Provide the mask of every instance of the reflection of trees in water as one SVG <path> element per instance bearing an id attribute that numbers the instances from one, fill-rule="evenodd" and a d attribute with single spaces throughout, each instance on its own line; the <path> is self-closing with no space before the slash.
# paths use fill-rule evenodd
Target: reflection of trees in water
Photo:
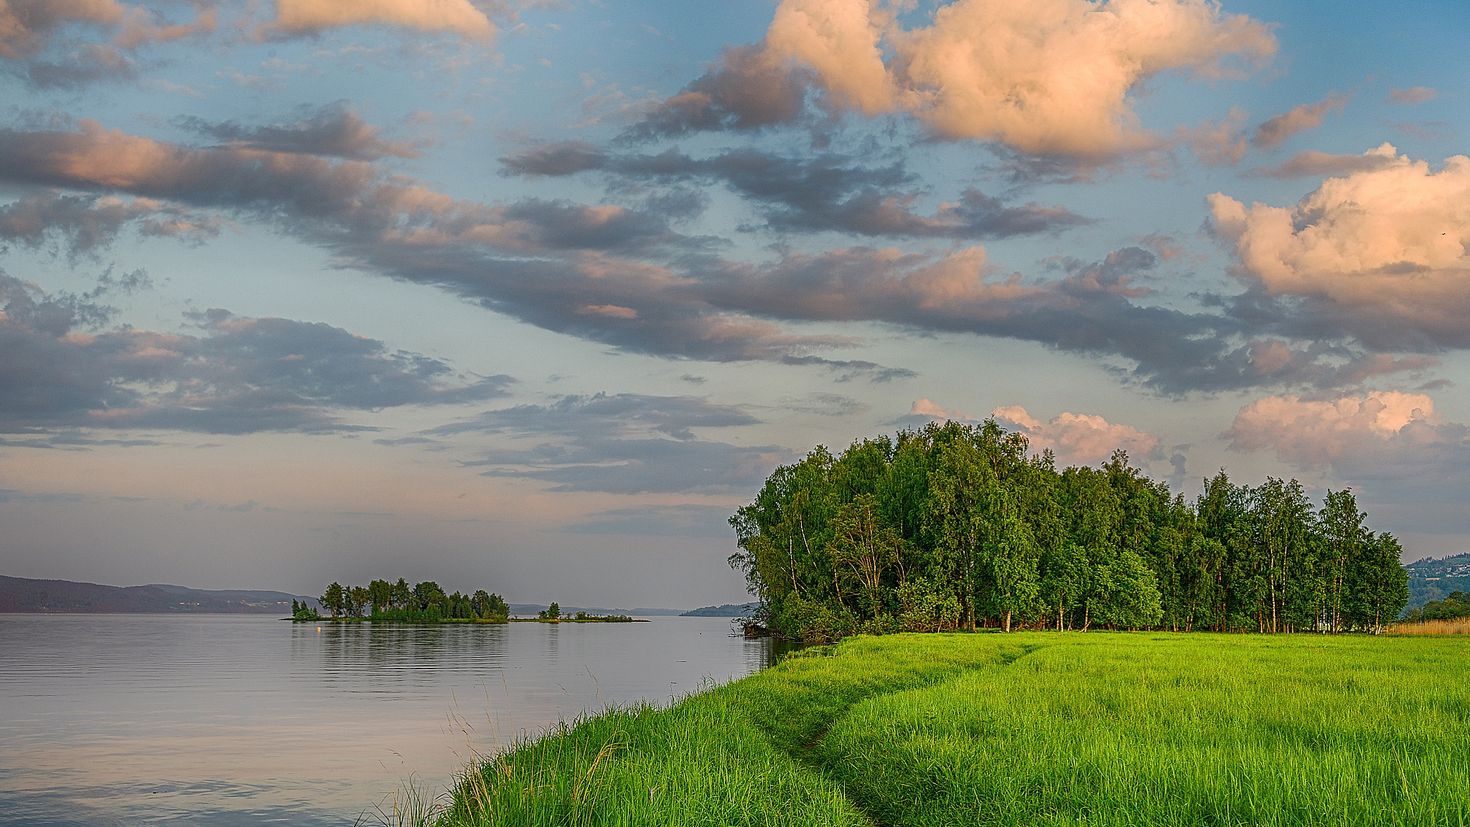
<path id="1" fill-rule="evenodd" d="M 329 683 L 338 678 L 360 680 L 364 677 L 396 683 L 409 681 L 427 683 L 436 680 L 435 673 L 471 673 L 502 666 L 506 660 L 506 626 L 480 624 L 445 624 L 423 625 L 355 623 L 294 624 L 292 638 L 292 656 L 294 661 L 315 661 L 319 669 L 319 679 Z"/>

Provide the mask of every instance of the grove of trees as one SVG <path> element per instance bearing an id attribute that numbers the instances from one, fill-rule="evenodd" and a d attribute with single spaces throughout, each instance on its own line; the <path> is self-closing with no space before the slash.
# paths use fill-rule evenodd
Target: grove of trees
<path id="1" fill-rule="evenodd" d="M 471 621 L 504 622 L 508 619 L 509 607 L 504 598 L 481 589 L 468 596 L 458 591 L 448 595 L 435 581 L 424 581 L 411 586 L 400 577 L 395 583 L 376 578 L 366 586 L 347 586 L 334 582 L 328 585 L 319 599 L 320 604 L 332 617 L 363 618 L 381 622 L 438 622 Z"/>
<path id="2" fill-rule="evenodd" d="M 1407 613 L 1403 619 L 1410 622 L 1419 622 L 1437 620 L 1455 620 L 1470 617 L 1470 593 L 1457 591 L 1439 600 L 1430 601 L 1423 606 Z"/>
<path id="3" fill-rule="evenodd" d="M 1397 618 L 1409 598 L 1400 545 L 1394 535 L 1370 531 L 1351 491 L 1329 492 L 1320 508 L 1314 508 L 1299 482 L 1270 478 L 1256 487 L 1234 484 L 1222 469 L 1192 503 L 1142 474 L 1120 450 L 1100 467 L 1057 467 L 1050 451 L 1031 455 L 1026 438 L 988 421 L 977 426 L 951 422 L 856 442 L 837 457 L 821 446 L 796 463 L 776 468 L 753 501 L 730 518 L 740 549 L 730 559 L 760 603 L 755 621 L 784 637 L 829 641 L 855 632 L 934 631 L 959 628 L 1146 629 L 1278 632 L 1376 630 Z"/>

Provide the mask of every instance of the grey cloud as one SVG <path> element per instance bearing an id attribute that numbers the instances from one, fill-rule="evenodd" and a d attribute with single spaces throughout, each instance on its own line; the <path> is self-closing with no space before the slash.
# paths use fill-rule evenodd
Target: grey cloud
<path id="1" fill-rule="evenodd" d="M 76 90 L 102 81 L 113 82 L 129 82 L 137 79 L 138 71 L 135 61 L 116 48 L 107 45 L 93 44 L 54 59 L 33 59 L 16 68 L 30 86 L 40 90 Z"/>
<path id="2" fill-rule="evenodd" d="M 599 491 L 616 493 L 741 491 L 763 478 L 772 465 L 783 460 L 789 452 L 776 446 L 746 446 L 698 438 L 693 429 L 721 429 L 756 424 L 760 421 L 738 407 L 718 405 L 700 398 L 597 394 L 590 396 L 565 396 L 547 405 L 522 405 L 485 412 L 472 419 L 445 425 L 427 432 L 436 436 L 482 433 L 537 441 L 532 447 L 491 450 L 483 459 L 466 461 L 468 467 L 483 468 L 486 476 L 529 478 L 545 482 L 555 491 Z"/>
<path id="3" fill-rule="evenodd" d="M 815 366 L 834 373 L 838 382 L 846 382 L 858 378 L 865 378 L 874 383 L 885 383 L 897 380 L 914 378 L 918 376 L 917 372 L 904 368 L 886 366 L 866 360 L 838 360 L 810 355 L 785 355 L 780 360 L 783 364 L 801 366 Z"/>
<path id="4" fill-rule="evenodd" d="M 1342 109 L 1348 101 L 1348 96 L 1341 94 L 1332 94 L 1320 101 L 1310 104 L 1301 104 L 1260 124 L 1251 139 L 1253 145 L 1263 148 L 1274 148 L 1296 134 L 1319 127 L 1328 113 Z"/>
<path id="5" fill-rule="evenodd" d="M 127 328 L 89 332 L 89 324 L 105 320 L 107 311 L 84 297 L 46 295 L 10 276 L 0 278 L 0 432 L 24 434 L 99 428 L 151 429 L 222 433 L 288 430 L 312 432 L 356 429 L 338 416 L 338 411 L 467 402 L 502 396 L 510 378 L 501 376 L 464 382 L 445 363 L 416 354 L 391 351 L 381 342 L 326 325 L 268 318 L 241 318 L 216 309 L 197 318 L 200 335 L 159 333 Z"/>
<path id="6" fill-rule="evenodd" d="M 700 505 L 665 505 L 615 509 L 598 512 L 578 521 L 562 526 L 563 531 L 582 534 L 624 534 L 628 535 L 698 537 L 728 539 L 731 535 L 728 520 L 734 509 L 728 507 Z"/>
<path id="7" fill-rule="evenodd" d="M 805 114 L 808 90 L 812 87 L 812 75 L 784 61 L 770 61 L 756 45 L 727 48 L 718 62 L 679 93 L 665 100 L 621 136 L 624 142 L 636 142 L 714 130 L 750 131 L 797 121 Z"/>
<path id="8" fill-rule="evenodd" d="M 438 427 L 428 432 L 440 436 L 468 433 L 529 433 L 575 435 L 590 432 L 624 434 L 636 432 L 652 432 L 685 441 L 694 439 L 692 428 L 724 428 L 758 424 L 760 420 L 738 407 L 715 404 L 698 397 L 599 393 L 592 395 L 566 395 L 547 405 L 524 405 L 485 412 L 474 418 Z"/>
<path id="9" fill-rule="evenodd" d="M 813 393 L 804 397 L 783 399 L 781 405 L 783 410 L 800 412 L 832 417 L 852 415 L 864 412 L 868 409 L 867 405 L 851 397 L 833 393 Z"/>
<path id="10" fill-rule="evenodd" d="M 1284 178 L 1313 177 L 1341 177 L 1352 173 L 1375 170 L 1393 163 L 1393 157 L 1375 153 L 1357 154 L 1337 154 L 1308 150 L 1296 154 L 1279 165 L 1250 170 L 1247 174 L 1257 177 Z"/>
<path id="11" fill-rule="evenodd" d="M 176 238 L 193 244 L 219 234 L 219 219 L 148 199 L 127 199 L 114 196 L 70 195 L 56 192 L 30 193 L 11 204 L 0 207 L 0 238 L 38 250 L 55 240 L 73 257 L 91 253 L 110 244 L 126 226 L 133 224 L 142 235 Z"/>
<path id="12" fill-rule="evenodd" d="M 411 144 L 385 140 L 378 130 L 355 114 L 344 100 L 319 107 L 301 107 L 293 120 L 265 125 L 246 125 L 236 121 L 214 122 L 192 116 L 179 118 L 174 121 L 180 127 L 228 145 L 277 152 L 314 155 L 360 160 L 374 160 L 388 156 L 411 158 L 419 154 Z"/>
<path id="13" fill-rule="evenodd" d="M 502 169 L 511 175 L 564 176 L 596 170 L 632 181 L 717 181 L 758 204 L 769 227 L 782 232 L 832 231 L 869 236 L 973 239 L 1006 237 L 1059 231 L 1089 221 L 1061 207 L 1045 207 L 1033 203 L 1015 207 L 973 188 L 965 190 L 957 203 L 943 204 L 930 216 L 912 209 L 918 194 L 900 188 L 913 185 L 913 177 L 900 162 L 877 166 L 858 164 L 848 157 L 830 153 L 803 159 L 747 149 L 727 151 L 701 160 L 671 149 L 656 155 L 607 153 L 588 144 L 575 142 L 542 145 L 502 159 Z"/>

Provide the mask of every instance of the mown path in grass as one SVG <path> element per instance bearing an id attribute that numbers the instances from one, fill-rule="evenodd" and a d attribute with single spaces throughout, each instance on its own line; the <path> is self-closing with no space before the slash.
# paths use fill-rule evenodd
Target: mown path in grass
<path id="1" fill-rule="evenodd" d="M 1184 635 L 1019 633 L 862 638 L 790 659 L 777 667 L 687 699 L 664 711 L 645 707 L 611 712 L 559 730 L 486 763 L 466 777 L 441 825 L 804 825 L 922 827 L 949 825 L 1395 824 L 1470 826 L 1470 689 L 1462 677 L 1467 648 L 1456 640 Z"/>

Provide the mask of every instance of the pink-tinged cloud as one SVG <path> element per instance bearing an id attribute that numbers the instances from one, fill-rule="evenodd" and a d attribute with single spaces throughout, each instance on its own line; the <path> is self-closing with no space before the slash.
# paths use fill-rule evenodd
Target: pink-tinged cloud
<path id="1" fill-rule="evenodd" d="M 1271 118 L 1261 124 L 1252 138 L 1252 144 L 1262 148 L 1274 148 L 1296 134 L 1319 127 L 1328 113 L 1340 110 L 1347 104 L 1348 96 L 1340 94 L 1333 94 L 1318 102 L 1299 105 L 1282 114 Z"/>
<path id="2" fill-rule="evenodd" d="M 1293 206 L 1281 207 L 1258 203 L 1249 206 L 1220 192 L 1208 197 L 1212 232 L 1234 250 L 1241 272 L 1272 295 L 1305 298 L 1358 336 L 1382 342 L 1425 342 L 1458 346 L 1470 343 L 1470 157 L 1453 155 L 1436 171 L 1427 162 L 1411 160 L 1386 145 L 1373 151 L 1375 167 L 1328 179 Z"/>
<path id="3" fill-rule="evenodd" d="M 976 421 L 964 413 L 946 408 L 926 397 L 922 397 L 913 401 L 908 416 L 912 417 L 925 418 L 935 421 L 946 421 L 971 422 Z"/>
<path id="4" fill-rule="evenodd" d="M 484 40 L 494 36 L 496 28 L 485 13 L 468 0 L 312 0 L 277 0 L 277 15 L 267 29 L 271 34 L 290 35 L 314 34 L 328 29 L 360 25 L 387 25 L 427 32 L 446 32 L 470 39 Z"/>
<path id="5" fill-rule="evenodd" d="M 1338 154 L 1309 150 L 1298 153 L 1277 166 L 1251 170 L 1248 174 L 1256 176 L 1280 178 L 1311 177 L 1341 177 L 1357 172 L 1373 170 L 1392 164 L 1398 153 L 1392 144 L 1386 143 L 1360 154 Z"/>
<path id="6" fill-rule="evenodd" d="M 1128 96 L 1141 82 L 1176 69 L 1208 76 L 1226 74 L 1229 60 L 1261 61 L 1273 55 L 1278 45 L 1268 26 L 1243 15 L 1225 15 L 1209 0 L 1034 0 L 1028 3 L 958 0 L 936 10 L 929 26 L 903 29 L 896 4 L 867 0 L 781 0 L 762 44 L 729 52 L 709 73 L 663 104 L 645 123 L 644 133 L 677 133 L 694 129 L 749 128 L 794 120 L 802 111 L 801 87 L 809 82 L 821 90 L 827 107 L 872 116 L 903 111 L 916 117 L 942 138 L 995 141 L 1026 153 L 1100 159 L 1160 143 L 1139 125 Z"/>
<path id="7" fill-rule="evenodd" d="M 213 9 L 201 8 L 192 21 L 177 23 L 160 20 L 156 13 L 148 8 L 123 4 L 117 0 L 0 0 L 0 58 L 19 59 L 31 55 L 44 48 L 58 31 L 68 26 L 88 26 L 114 36 L 117 47 L 133 49 L 148 43 L 171 41 L 212 32 L 217 24 L 217 13 Z"/>
<path id="8" fill-rule="evenodd" d="M 1363 395 L 1324 400 L 1304 399 L 1294 395 L 1272 396 L 1259 399 L 1241 408 L 1226 436 L 1232 447 L 1241 450 L 1272 450 L 1282 460 L 1304 468 L 1321 468 L 1341 463 L 1355 454 L 1374 452 L 1392 442 L 1419 442 L 1436 439 L 1437 421 L 1432 400 L 1428 395 L 1391 391 L 1372 391 Z"/>
<path id="9" fill-rule="evenodd" d="M 1407 88 L 1391 90 L 1388 96 L 1390 102 L 1403 105 L 1412 105 L 1426 102 L 1437 97 L 1437 90 L 1424 86 L 1416 86 Z"/>
<path id="10" fill-rule="evenodd" d="M 1027 437 L 1033 450 L 1051 449 L 1062 463 L 1090 465 L 1106 460 L 1114 450 L 1123 449 L 1134 459 L 1158 459 L 1162 457 L 1160 437 L 1123 424 L 1111 423 L 1099 415 L 1064 412 L 1045 422 L 1036 419 L 1023 406 L 1004 406 L 991 411 L 991 417 L 1002 425 Z"/>

